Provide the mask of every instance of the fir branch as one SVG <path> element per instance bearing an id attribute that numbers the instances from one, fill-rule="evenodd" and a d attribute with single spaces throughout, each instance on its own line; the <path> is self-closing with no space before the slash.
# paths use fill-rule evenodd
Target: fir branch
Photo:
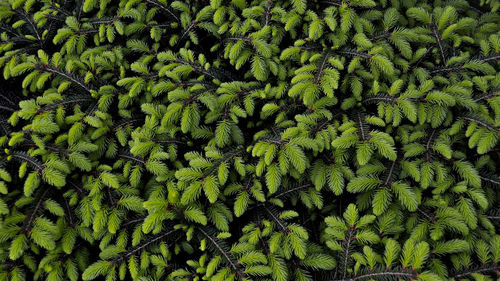
<path id="1" fill-rule="evenodd" d="M 487 122 L 479 119 L 480 118 L 472 117 L 466 117 L 462 116 L 461 118 L 469 121 L 474 122 L 481 126 L 490 130 L 500 132 L 500 128 L 493 125 L 488 124 Z"/>
<path id="2" fill-rule="evenodd" d="M 62 193 L 60 197 L 61 197 L 64 204 L 65 209 L 66 207 L 66 212 L 65 214 L 68 219 L 68 220 L 70 227 L 72 227 L 76 225 L 76 221 L 74 221 L 72 213 L 72 209 L 69 205 L 68 201 L 64 195 Z"/>
<path id="3" fill-rule="evenodd" d="M 251 43 L 253 39 L 248 37 L 227 37 L 223 39 L 225 40 L 242 41 L 246 42 Z"/>
<path id="4" fill-rule="evenodd" d="M 14 36 L 17 37 L 23 37 L 17 33 L 15 29 L 14 29 L 10 26 L 2 22 L 0 22 L 0 30 L 2 30 L 9 33 Z"/>
<path id="5" fill-rule="evenodd" d="M 31 27 L 34 32 L 39 43 L 41 48 L 43 48 L 43 41 L 34 21 L 30 16 L 27 11 L 16 9 L 11 10 L 13 11 L 18 15 L 26 20 Z"/>
<path id="6" fill-rule="evenodd" d="M 155 0 L 143 0 L 148 4 L 150 4 L 157 7 L 162 11 L 166 12 L 169 16 L 173 17 L 177 22 L 180 22 L 180 20 L 171 10 L 166 7 L 161 3 Z"/>
<path id="7" fill-rule="evenodd" d="M 287 233 L 290 231 L 286 225 L 286 222 L 282 221 L 279 217 L 275 215 L 273 211 L 269 209 L 266 205 L 262 204 L 262 207 L 266 212 L 280 227 L 282 231 L 282 232 Z"/>
<path id="8" fill-rule="evenodd" d="M 358 127 L 361 133 L 361 140 L 365 141 L 366 140 L 368 139 L 367 132 L 364 131 L 368 129 L 366 125 L 366 124 L 362 118 L 361 114 L 358 111 L 357 116 L 357 121 L 359 126 Z"/>
<path id="9" fill-rule="evenodd" d="M 115 16 L 111 17 L 105 17 L 93 19 L 89 19 L 87 22 L 87 23 L 94 24 L 111 24 L 120 18 L 119 16 Z"/>
<path id="10" fill-rule="evenodd" d="M 285 197 L 288 195 L 292 194 L 298 191 L 302 190 L 306 188 L 311 187 L 311 185 L 309 184 L 303 184 L 305 185 L 300 185 L 291 189 L 288 189 L 276 194 L 273 196 L 274 198 Z"/>
<path id="11" fill-rule="evenodd" d="M 15 107 L 18 107 L 19 106 L 17 102 L 15 102 L 5 95 L 4 94 L 0 94 L 0 97 L 5 101 L 11 105 Z"/>
<path id="12" fill-rule="evenodd" d="M 496 60 L 500 60 L 500 55 L 494 55 L 492 56 L 485 57 L 481 59 L 480 60 L 480 61 L 485 62 Z"/>
<path id="13" fill-rule="evenodd" d="M 480 176 L 481 180 L 483 180 L 492 184 L 492 185 L 500 187 L 500 178 L 492 178 L 488 177 Z"/>
<path id="14" fill-rule="evenodd" d="M 379 94 L 379 95 L 365 99 L 362 100 L 362 103 L 366 103 L 368 104 L 376 102 L 384 102 L 393 104 L 397 102 L 398 98 L 388 95 Z"/>
<path id="15" fill-rule="evenodd" d="M 0 105 L 0 110 L 2 110 L 11 112 L 15 112 L 17 111 L 16 109 L 5 106 Z"/>
<path id="16" fill-rule="evenodd" d="M 50 66 L 48 65 L 38 64 L 37 63 L 36 68 L 37 69 L 58 75 L 76 84 L 88 92 L 91 93 L 92 88 L 84 82 L 83 81 L 85 80 L 71 73 L 66 73 L 60 70 L 59 68 Z"/>
<path id="17" fill-rule="evenodd" d="M 395 165 L 396 161 L 392 161 L 391 167 L 389 169 L 387 173 L 387 176 L 385 182 L 384 181 L 383 186 L 393 185 L 392 184 L 391 178 L 392 178 Z"/>
<path id="18" fill-rule="evenodd" d="M 143 250 L 150 245 L 170 236 L 170 235 L 179 231 L 181 230 L 179 229 L 172 229 L 174 230 L 164 231 L 158 235 L 155 236 L 148 239 L 146 239 L 146 242 L 133 248 L 129 250 L 126 250 L 124 254 L 120 255 L 112 260 L 111 262 L 114 266 L 115 265 L 119 262 Z"/>
<path id="19" fill-rule="evenodd" d="M 428 214 L 420 208 L 417 208 L 417 211 L 425 216 L 429 221 L 433 222 L 437 222 L 437 220 L 436 216 L 432 216 Z"/>
<path id="20" fill-rule="evenodd" d="M 35 170 L 40 172 L 43 171 L 44 167 L 44 165 L 35 158 L 25 152 L 15 151 L 16 152 L 12 152 L 10 155 L 16 159 L 18 159 L 21 163 L 24 162 L 28 163 L 31 166 L 35 168 Z"/>
<path id="21" fill-rule="evenodd" d="M 484 95 L 479 98 L 475 99 L 474 102 L 478 102 L 482 100 L 487 100 L 496 96 L 500 94 L 500 91 L 496 90 L 495 90 L 493 91 L 492 91 L 488 93 L 484 93 Z"/>
<path id="22" fill-rule="evenodd" d="M 57 102 L 49 104 L 44 107 L 41 108 L 40 111 L 49 111 L 54 109 L 60 106 L 64 106 L 72 104 L 82 104 L 86 102 L 89 102 L 95 100 L 90 97 L 86 96 L 71 96 L 58 102 Z"/>
<path id="23" fill-rule="evenodd" d="M 188 33 L 192 31 L 190 30 L 198 26 L 198 20 L 194 20 L 185 30 L 177 42 L 178 45 L 183 39 L 184 39 L 187 34 L 190 34 Z"/>
<path id="24" fill-rule="evenodd" d="M 368 53 L 364 52 L 359 52 L 355 50 L 351 50 L 345 49 L 347 50 L 338 50 L 337 53 L 349 56 L 360 57 L 366 59 L 370 59 L 371 57 L 372 56 Z"/>
<path id="25" fill-rule="evenodd" d="M 493 266 L 487 267 L 482 267 L 474 269 L 466 270 L 459 273 L 453 276 L 453 278 L 460 279 L 465 278 L 475 273 L 497 272 L 500 271 L 500 265 L 496 264 L 493 264 Z"/>
<path id="26" fill-rule="evenodd" d="M 132 160 L 133 161 L 141 164 L 144 165 L 147 163 L 142 159 L 137 158 L 130 155 L 128 155 L 121 153 L 123 154 L 118 154 L 119 157 L 129 160 Z"/>
<path id="27" fill-rule="evenodd" d="M 79 186 L 72 181 L 70 180 L 71 181 L 67 181 L 67 183 L 75 188 L 78 194 L 81 195 L 85 195 L 85 193 L 82 187 Z"/>
<path id="28" fill-rule="evenodd" d="M 387 31 L 389 30 L 384 30 L 381 34 L 375 35 L 370 37 L 371 40 L 373 41 L 377 41 L 377 40 L 390 38 L 392 36 L 392 32 Z"/>
<path id="29" fill-rule="evenodd" d="M 224 250 L 222 245 L 215 240 L 218 238 L 215 238 L 210 235 L 201 227 L 197 227 L 198 231 L 201 232 L 204 237 L 208 239 L 209 243 L 210 241 L 213 246 L 215 246 L 218 251 L 223 255 L 225 259 L 229 264 L 234 272 L 242 279 L 246 276 L 245 275 L 239 268 L 239 267 L 236 262 L 233 261 L 233 259 L 232 254 L 228 251 Z"/>
<path id="30" fill-rule="evenodd" d="M 128 119 L 122 122 L 121 122 L 114 126 L 112 130 L 116 131 L 117 130 L 120 128 L 125 127 L 123 126 L 128 126 L 134 123 L 139 122 L 144 120 L 139 118 L 134 118 L 132 119 Z"/>
<path id="31" fill-rule="evenodd" d="M 31 225 L 33 222 L 38 212 L 42 202 L 49 191 L 49 187 L 48 189 L 44 184 L 43 186 L 43 191 L 36 199 L 36 203 L 33 210 L 32 210 L 30 215 L 27 218 L 24 223 L 22 228 L 23 232 L 28 233 L 29 233 L 31 229 Z"/>
<path id="32" fill-rule="evenodd" d="M 330 52 L 328 51 L 323 55 L 323 59 L 320 64 L 316 74 L 315 73 L 314 82 L 315 84 L 319 84 L 321 80 L 322 76 L 321 78 L 323 72 L 326 65 L 326 63 L 330 54 Z"/>
<path id="33" fill-rule="evenodd" d="M 438 31 L 436 25 L 433 23 L 431 23 L 431 29 L 432 33 L 435 38 L 437 45 L 438 45 L 442 60 L 442 64 L 446 64 L 446 57 L 444 53 L 443 47 L 441 43 L 442 39 L 438 33 Z"/>
<path id="34" fill-rule="evenodd" d="M 173 61 L 177 63 L 183 64 L 191 66 L 194 71 L 212 78 L 213 79 L 217 79 L 217 77 L 213 74 L 210 72 L 206 70 L 201 66 L 198 65 L 193 62 L 188 61 L 180 59 L 175 58 Z"/>
<path id="35" fill-rule="evenodd" d="M 65 15 L 66 16 L 71 16 L 72 14 L 70 12 L 60 8 L 60 7 L 53 2 L 51 0 L 50 5 L 51 9 L 53 9 L 58 12 Z M 65 3 L 68 1 L 64 1 Z"/>
<path id="36" fill-rule="evenodd" d="M 142 223 L 146 217 L 144 216 L 145 217 L 141 217 L 137 219 L 129 220 L 128 218 L 124 218 L 124 222 L 125 221 L 122 225 L 123 229 L 124 228 L 129 225 L 132 225 L 137 224 L 141 222 Z"/>
<path id="37" fill-rule="evenodd" d="M 344 254 L 343 269 L 343 279 L 345 280 L 347 275 L 348 263 L 348 259 L 350 256 L 349 252 L 350 250 L 351 244 L 353 237 L 354 228 L 352 227 L 348 229 L 347 232 L 348 237 L 345 243 L 346 247 L 345 245 L 343 256 Z"/>
<path id="38" fill-rule="evenodd" d="M 366 279 L 387 278 L 397 278 L 404 277 L 416 280 L 418 277 L 418 275 L 412 273 L 404 272 L 405 271 L 395 272 L 387 271 L 385 272 L 377 272 L 369 273 L 362 275 L 352 277 L 348 278 L 338 279 L 330 280 L 333 281 L 353 281 Z"/>
<path id="39" fill-rule="evenodd" d="M 453 67 L 448 67 L 438 68 L 434 70 L 430 71 L 431 76 L 433 74 L 444 72 L 455 72 L 464 70 L 464 69 L 463 65 L 459 66 Z"/>
<path id="40" fill-rule="evenodd" d="M 430 155 L 431 144 L 434 139 L 434 134 L 436 133 L 436 129 L 433 129 L 427 141 L 425 146 L 426 152 L 426 161 L 429 162 L 431 160 Z"/>

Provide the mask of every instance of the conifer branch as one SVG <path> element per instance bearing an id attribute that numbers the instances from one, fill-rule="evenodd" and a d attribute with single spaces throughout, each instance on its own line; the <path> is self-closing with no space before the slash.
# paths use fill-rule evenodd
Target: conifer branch
<path id="1" fill-rule="evenodd" d="M 446 57 L 444 53 L 443 47 L 441 43 L 442 39 L 438 33 L 439 32 L 435 24 L 433 23 L 431 23 L 431 29 L 432 33 L 435 38 L 437 45 L 438 45 L 442 60 L 442 64 L 446 64 Z"/>
<path id="2" fill-rule="evenodd" d="M 240 270 L 237 264 L 233 260 L 232 254 L 228 251 L 224 250 L 222 246 L 217 242 L 215 238 L 208 234 L 203 228 L 199 227 L 198 226 L 198 231 L 200 231 L 205 238 L 207 238 L 210 243 L 223 255 L 225 259 L 229 264 L 233 271 L 242 279 L 245 277 L 244 273 Z"/>
<path id="3" fill-rule="evenodd" d="M 169 9 L 166 7 L 161 3 L 155 0 L 143 0 L 148 4 L 150 4 L 157 7 L 162 11 L 166 12 L 168 15 L 172 17 L 178 22 L 180 21 L 178 17 Z"/>
<path id="4" fill-rule="evenodd" d="M 315 84 L 319 84 L 321 80 L 323 71 L 324 71 L 325 66 L 327 61 L 330 54 L 331 53 L 327 51 L 324 55 L 323 59 L 320 64 L 314 79 L 315 80 L 314 82 Z"/>
<path id="5" fill-rule="evenodd" d="M 491 56 L 480 59 L 480 61 L 485 62 L 496 60 L 500 60 L 500 55 L 495 55 Z"/>
<path id="6" fill-rule="evenodd" d="M 480 268 L 463 271 L 453 276 L 453 278 L 460 279 L 465 278 L 475 273 L 497 272 L 500 271 L 500 266 L 496 264 L 493 265 L 495 266 L 487 267 L 482 267 Z"/>
<path id="7" fill-rule="evenodd" d="M 358 127 L 361 133 L 361 140 L 367 140 L 367 135 L 365 135 L 369 132 L 365 132 L 365 124 L 361 117 L 361 114 L 359 113 L 357 113 L 357 121 L 359 126 Z"/>
<path id="8" fill-rule="evenodd" d="M 398 99 L 398 98 L 392 96 L 386 95 L 388 96 L 383 95 L 379 95 L 379 96 L 372 97 L 365 99 L 362 100 L 363 103 L 381 102 L 391 103 L 391 104 L 395 103 Z"/>
<path id="9" fill-rule="evenodd" d="M 44 167 L 44 165 L 35 158 L 31 156 L 26 153 L 22 152 L 12 152 L 11 155 L 13 157 L 19 160 L 21 161 L 19 162 L 25 162 L 29 164 L 30 166 L 34 167 L 36 171 L 43 171 Z"/>
<path id="10" fill-rule="evenodd" d="M 345 245 L 343 256 L 344 254 L 343 267 L 343 279 L 345 280 L 347 275 L 348 263 L 348 259 L 350 256 L 349 252 L 350 250 L 353 234 L 353 230 L 354 230 L 351 226 L 351 228 L 347 230 L 347 233 L 348 237 L 345 243 L 346 247 Z"/>
<path id="11" fill-rule="evenodd" d="M 282 192 L 278 193 L 272 197 L 276 198 L 283 197 L 284 197 L 288 195 L 296 192 L 297 191 L 303 190 L 305 188 L 311 187 L 311 185 L 310 184 L 306 184 L 304 185 L 300 185 L 291 189 L 285 190 Z"/>
<path id="12" fill-rule="evenodd" d="M 90 97 L 83 96 L 81 97 L 77 97 L 71 96 L 58 102 L 53 103 L 41 108 L 40 111 L 46 111 L 54 109 L 60 106 L 65 106 L 71 104 L 79 104 L 92 101 L 95 100 Z"/>
<path id="13" fill-rule="evenodd" d="M 50 66 L 46 65 L 38 64 L 37 69 L 51 73 L 56 74 L 76 84 L 85 90 L 90 93 L 92 93 L 91 90 L 92 88 L 87 85 L 86 84 L 83 79 L 80 78 L 70 73 L 66 73 L 55 67 Z"/>
<path id="14" fill-rule="evenodd" d="M 353 281 L 367 279 L 375 279 L 380 277 L 385 278 L 387 277 L 394 278 L 404 277 L 414 279 L 416 280 L 419 277 L 415 274 L 406 272 L 392 272 L 389 271 L 385 272 L 375 272 L 362 275 L 356 276 L 349 278 L 337 279 L 331 280 L 334 281 Z"/>
<path id="15" fill-rule="evenodd" d="M 496 96 L 499 94 L 500 94 L 500 91 L 496 90 L 498 91 L 491 91 L 490 93 L 486 93 L 482 96 L 481 97 L 474 100 L 474 102 L 478 102 L 482 100 L 487 100 Z"/>
<path id="16" fill-rule="evenodd" d="M 119 262 L 129 257 L 134 255 L 138 252 L 142 251 L 143 250 L 150 245 L 170 236 L 170 235 L 179 231 L 181 229 L 172 229 L 174 230 L 165 231 L 162 233 L 154 237 L 149 238 L 151 239 L 146 239 L 146 242 L 131 249 L 126 251 L 121 255 L 112 260 L 111 263 L 114 265 Z"/>
<path id="17" fill-rule="evenodd" d="M 14 12 L 25 19 L 28 24 L 30 25 L 33 30 L 40 45 L 40 47 L 43 47 L 43 41 L 37 28 L 36 25 L 30 16 L 26 11 L 17 9 L 13 9 Z"/>
<path id="18" fill-rule="evenodd" d="M 477 123 L 477 124 L 490 130 L 500 132 L 500 128 L 489 124 L 488 123 L 477 118 L 471 117 L 460 117 L 462 118 L 469 121 Z"/>
<path id="19" fill-rule="evenodd" d="M 455 72 L 464 70 L 463 65 L 459 66 L 453 67 L 450 67 L 438 68 L 434 70 L 430 71 L 430 75 L 442 72 Z"/>
<path id="20" fill-rule="evenodd" d="M 31 230 L 31 225 L 33 222 L 40 207 L 42 202 L 49 191 L 49 190 L 50 189 L 45 187 L 43 191 L 38 197 L 36 200 L 36 203 L 33 210 L 32 210 L 30 215 L 29 215 L 25 221 L 23 228 L 23 230 L 26 234 L 27 233 Z"/>
<path id="21" fill-rule="evenodd" d="M 386 180 L 385 181 L 383 185 L 383 186 L 392 185 L 392 182 L 390 181 L 393 173 L 396 161 L 392 161 L 391 167 L 390 168 L 387 174 Z"/>
<path id="22" fill-rule="evenodd" d="M 288 227 L 287 227 L 285 222 L 284 222 L 280 219 L 268 208 L 264 205 L 262 205 L 263 208 L 267 213 L 280 227 L 284 233 L 288 233 Z"/>
<path id="23" fill-rule="evenodd" d="M 480 176 L 481 180 L 487 181 L 488 182 L 494 185 L 499 186 L 500 186 L 500 178 L 498 179 L 491 178 L 487 177 Z"/>
<path id="24" fill-rule="evenodd" d="M 337 53 L 349 56 L 360 57 L 366 59 L 370 59 L 371 57 L 371 55 L 367 53 L 360 52 L 353 50 L 338 50 Z"/>
<path id="25" fill-rule="evenodd" d="M 426 160 L 428 163 L 431 159 L 430 158 L 430 152 L 431 144 L 434 139 L 434 135 L 436 131 L 436 129 L 433 129 L 427 141 L 425 146 L 426 152 Z"/>
<path id="26" fill-rule="evenodd" d="M 0 105 L 0 110 L 2 110 L 11 112 L 15 112 L 18 110 L 9 107 Z"/>
<path id="27" fill-rule="evenodd" d="M 479 276 L 492 280 L 500 271 L 496 262 L 500 246 L 498 197 L 500 179 L 497 173 L 500 130 L 497 125 L 500 48 L 499 24 L 495 17 L 500 0 L 456 5 L 447 1 L 430 1 L 425 5 L 399 5 L 393 1 L 363 0 L 322 0 L 315 4 L 306 0 L 264 1 L 174 1 L 162 0 L 114 1 L 21 0 L 0 2 L 0 66 L 2 73 L 0 95 L 0 236 L 0 277 L 23 280 L 35 277 L 64 280 L 145 279 L 195 279 L 276 280 L 307 279 L 335 281 L 469 279 Z M 429 234 L 432 239 L 412 239 Z M 409 228 L 406 215 L 413 214 Z"/>
<path id="28" fill-rule="evenodd" d="M 125 159 L 134 161 L 135 162 L 139 163 L 143 165 L 147 164 L 146 163 L 144 160 L 128 155 L 123 154 L 119 154 L 118 156 Z"/>

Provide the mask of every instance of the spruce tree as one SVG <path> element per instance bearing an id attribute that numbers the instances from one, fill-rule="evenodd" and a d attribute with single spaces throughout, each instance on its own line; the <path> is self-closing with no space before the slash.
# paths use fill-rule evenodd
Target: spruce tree
<path id="1" fill-rule="evenodd" d="M 149 281 L 212 280 L 282 281 L 457 280 L 491 281 L 500 279 L 500 146 L 500 0 L 177 0 L 0 0 L 0 67 L 3 72 L 0 93 L 0 281 L 126 280 Z"/>

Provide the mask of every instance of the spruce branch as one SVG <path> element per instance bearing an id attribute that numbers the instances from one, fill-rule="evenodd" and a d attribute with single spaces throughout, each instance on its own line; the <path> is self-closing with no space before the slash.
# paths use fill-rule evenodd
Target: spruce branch
<path id="1" fill-rule="evenodd" d="M 31 226 L 33 222 L 37 216 L 39 211 L 40 211 L 41 205 L 50 189 L 43 185 L 43 191 L 39 193 L 35 200 L 35 204 L 29 215 L 30 216 L 27 216 L 23 224 L 23 225 L 22 229 L 24 233 L 29 233 L 31 229 Z"/>
<path id="2" fill-rule="evenodd" d="M 163 4 L 162 3 L 155 0 L 144 0 L 145 3 L 158 7 L 161 11 L 166 12 L 167 14 L 175 19 L 175 21 L 180 22 L 180 19 L 168 8 Z"/>
<path id="3" fill-rule="evenodd" d="M 485 266 L 477 268 L 473 268 L 459 272 L 452 277 L 458 279 L 466 278 L 471 275 L 475 273 L 484 273 L 493 272 L 498 273 L 500 270 L 500 265 L 499 265 L 495 263 L 488 266 Z"/>
<path id="4" fill-rule="evenodd" d="M 173 234 L 181 230 L 179 229 L 169 229 L 163 231 L 159 234 L 158 235 L 146 238 L 143 243 L 131 249 L 127 250 L 122 254 L 110 261 L 112 263 L 111 264 L 115 265 L 120 262 L 131 256 L 132 256 L 144 250 L 149 246 L 164 239 L 169 238 Z"/>
<path id="5" fill-rule="evenodd" d="M 390 280 L 393 278 L 398 278 L 398 279 L 402 277 L 414 280 L 418 279 L 418 275 L 416 274 L 411 273 L 402 271 L 398 272 L 386 271 L 388 272 L 374 272 L 348 278 L 338 279 L 331 280 L 334 281 L 348 281 L 365 280 L 369 280 L 371 279 L 376 280 L 379 278 L 387 278 Z"/>

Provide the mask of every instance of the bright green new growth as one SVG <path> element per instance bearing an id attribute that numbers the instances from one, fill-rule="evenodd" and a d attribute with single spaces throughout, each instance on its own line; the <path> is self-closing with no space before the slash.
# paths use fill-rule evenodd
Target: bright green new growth
<path id="1" fill-rule="evenodd" d="M 177 1 L 155 0 L 0 0 L 0 65 L 3 72 L 0 101 L 0 281 L 127 280 L 147 281 L 222 280 L 288 281 L 451 280 L 492 281 L 499 278 L 500 244 L 500 149 L 500 2 L 496 0 L 344 0 L 317 1 L 293 0 L 181 0 Z"/>

